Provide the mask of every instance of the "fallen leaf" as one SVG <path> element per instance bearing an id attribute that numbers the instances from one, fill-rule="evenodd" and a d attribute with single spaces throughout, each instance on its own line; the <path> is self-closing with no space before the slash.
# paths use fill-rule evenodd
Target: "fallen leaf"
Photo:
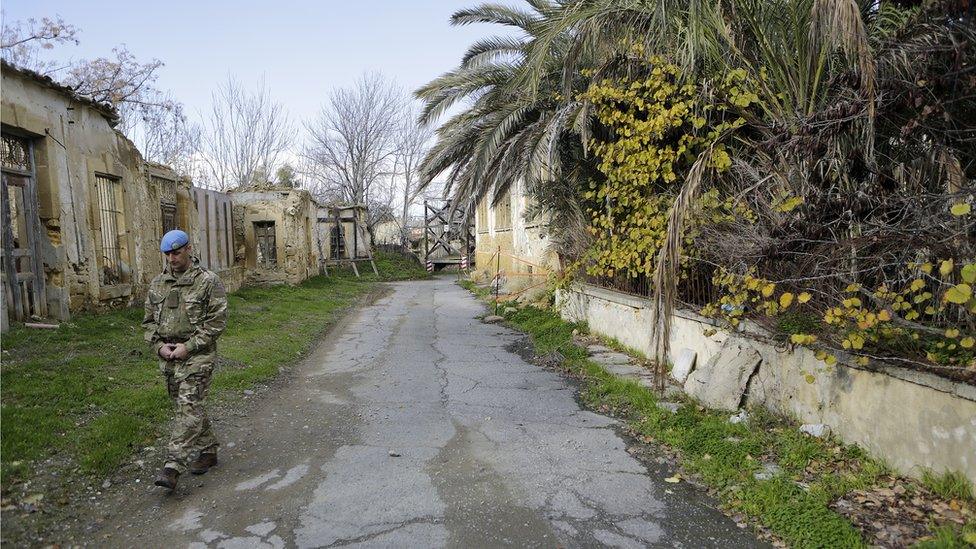
<path id="1" fill-rule="evenodd" d="M 950 212 L 955 216 L 961 216 L 969 214 L 971 210 L 971 207 L 968 203 L 962 202 L 954 204 L 950 209 Z"/>

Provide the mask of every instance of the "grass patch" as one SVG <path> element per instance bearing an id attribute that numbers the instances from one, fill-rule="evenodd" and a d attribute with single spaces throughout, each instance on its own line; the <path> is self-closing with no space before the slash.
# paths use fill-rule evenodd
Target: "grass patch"
<path id="1" fill-rule="evenodd" d="M 792 547 L 864 547 L 865 543 L 857 529 L 846 519 L 828 507 L 836 497 L 853 489 L 869 486 L 888 471 L 883 465 L 872 460 L 858 449 L 804 436 L 791 425 L 761 410 L 753 410 L 749 425 L 729 424 L 727 414 L 712 412 L 691 404 L 684 405 L 674 414 L 658 408 L 656 396 L 633 381 L 617 378 L 586 357 L 586 352 L 572 343 L 572 329 L 581 327 L 565 322 L 553 312 L 526 307 L 506 317 L 513 325 L 530 335 L 539 354 L 557 350 L 566 357 L 565 367 L 583 380 L 582 396 L 589 405 L 626 419 L 634 433 L 645 439 L 660 442 L 680 452 L 683 469 L 694 474 L 715 490 L 725 504 L 756 519 Z M 783 471 L 767 480 L 757 480 L 753 474 L 761 470 L 764 462 L 775 462 Z M 823 469 L 811 479 L 807 469 L 812 467 Z"/>
<path id="2" fill-rule="evenodd" d="M 599 336 L 600 342 L 607 347 L 615 351 L 627 354 L 645 361 L 649 360 L 643 351 L 625 345 L 615 338 L 604 336 Z"/>
<path id="3" fill-rule="evenodd" d="M 933 492 L 948 500 L 954 499 L 971 502 L 974 501 L 974 496 L 972 486 L 966 477 L 962 473 L 955 471 L 948 471 L 939 475 L 930 470 L 925 470 L 922 476 L 922 482 L 924 486 Z"/>
<path id="4" fill-rule="evenodd" d="M 459 281 L 459 285 L 479 297 L 483 298 L 489 296 L 491 292 L 491 288 L 486 286 L 479 286 L 469 279 L 463 278 Z"/>
<path id="5" fill-rule="evenodd" d="M 921 542 L 915 547 L 918 549 L 971 549 L 976 546 L 976 524 L 969 524 L 961 528 L 957 528 L 949 526 L 942 526 L 934 528 L 932 538 Z"/>
<path id="6" fill-rule="evenodd" d="M 115 469 L 136 449 L 153 443 L 172 414 L 155 358 L 144 341 L 140 326 L 142 307 L 101 314 L 80 314 L 56 330 L 34 330 L 15 326 L 3 338 L 2 376 L 0 470 L 5 488 L 29 477 L 36 463 L 55 455 L 67 458 L 66 462 L 83 474 L 106 475 Z M 221 361 L 215 372 L 211 395 L 225 399 L 231 392 L 267 380 L 308 351 L 318 337 L 348 307 L 380 281 L 428 277 L 420 264 L 399 256 L 379 255 L 376 260 L 379 277 L 367 266 L 361 279 L 346 271 L 330 271 L 333 276 L 312 278 L 299 285 L 244 289 L 229 296 L 229 326 L 217 345 Z"/>

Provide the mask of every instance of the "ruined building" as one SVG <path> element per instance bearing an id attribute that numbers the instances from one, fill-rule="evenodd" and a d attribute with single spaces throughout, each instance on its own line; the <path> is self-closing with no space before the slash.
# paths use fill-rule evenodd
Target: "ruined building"
<path id="1" fill-rule="evenodd" d="M 320 253 L 313 228 L 316 224 L 318 207 L 306 190 L 291 188 L 281 188 L 268 185 L 235 191 L 230 194 L 233 205 L 234 226 L 239 247 L 237 255 L 244 265 L 247 284 L 297 283 L 319 272 Z"/>
<path id="2" fill-rule="evenodd" d="M 514 182 L 504 197 L 495 204 L 491 203 L 491 192 L 480 202 L 475 213 L 476 268 L 483 277 L 493 278 L 497 273 L 506 291 L 518 292 L 525 288 L 537 286 L 552 272 L 558 270 L 558 259 L 549 246 L 548 225 L 545 219 L 529 216 L 530 200 L 525 190 L 522 180 Z"/>
<path id="3" fill-rule="evenodd" d="M 2 199 L 4 320 L 28 320 L 32 317 L 66 319 L 72 311 L 124 305 L 143 295 L 150 280 L 163 266 L 157 244 L 164 226 L 193 227 L 189 183 L 164 166 L 147 164 L 133 143 L 114 128 L 118 114 L 109 107 L 83 99 L 50 78 L 3 63 L 2 68 Z"/>
<path id="4" fill-rule="evenodd" d="M 355 250 L 354 256 L 368 254 L 369 245 L 358 223 L 364 218 L 361 207 L 322 208 L 304 190 L 263 185 L 226 193 L 194 187 L 168 167 L 146 161 L 133 143 L 115 128 L 119 116 L 111 107 L 84 99 L 48 77 L 2 63 L 2 127 L 2 235 L 2 308 L 1 327 L 5 330 L 9 322 L 37 319 L 68 319 L 73 312 L 123 307 L 141 302 L 152 278 L 163 269 L 163 257 L 157 246 L 163 233 L 176 227 L 187 232 L 202 266 L 219 274 L 229 292 L 248 284 L 298 283 L 322 271 L 329 256 Z M 334 221 L 321 219 L 330 212 L 339 212 L 342 239 L 332 228 Z"/>

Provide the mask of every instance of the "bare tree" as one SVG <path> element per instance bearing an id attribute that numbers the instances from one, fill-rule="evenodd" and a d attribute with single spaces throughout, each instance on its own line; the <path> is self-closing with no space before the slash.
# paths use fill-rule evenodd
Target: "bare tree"
<path id="1" fill-rule="evenodd" d="M 193 173 L 196 162 L 194 158 L 200 143 L 200 126 L 188 120 L 182 105 L 168 97 L 162 104 L 143 107 L 138 126 L 130 131 L 130 135 L 137 144 L 147 160 L 168 165 L 181 174 L 189 176 Z"/>
<path id="2" fill-rule="evenodd" d="M 409 104 L 403 109 L 397 130 L 395 141 L 394 168 L 395 177 L 399 180 L 401 197 L 402 201 L 400 212 L 401 241 L 404 246 L 408 245 L 410 211 L 420 191 L 420 165 L 429 147 L 434 135 L 434 128 L 418 122 L 420 112 L 415 105 Z"/>
<path id="3" fill-rule="evenodd" d="M 63 63 L 49 59 L 42 59 L 40 53 L 60 45 L 78 44 L 79 29 L 58 17 L 9 22 L 5 19 L 0 37 L 0 47 L 4 61 L 55 78 L 72 89 L 78 95 L 99 103 L 111 105 L 119 115 L 117 128 L 139 145 L 145 157 L 149 160 L 169 165 L 184 175 L 190 173 L 193 154 L 197 145 L 199 129 L 188 122 L 180 102 L 155 87 L 158 70 L 164 65 L 158 58 L 142 63 L 124 46 L 113 48 L 111 56 Z"/>
<path id="4" fill-rule="evenodd" d="M 362 75 L 354 87 L 335 89 L 315 120 L 305 125 L 309 136 L 303 152 L 314 186 L 312 190 L 318 197 L 356 204 L 364 204 L 370 211 L 371 226 L 379 219 L 380 209 L 389 211 L 393 194 L 390 188 L 394 157 L 397 150 L 397 134 L 402 110 L 404 94 L 396 85 L 378 73 Z"/>
<path id="5" fill-rule="evenodd" d="M 78 94 L 100 103 L 107 103 L 120 107 L 137 107 L 144 104 L 156 102 L 154 83 L 157 77 L 156 71 L 164 65 L 159 59 L 153 59 L 146 63 L 140 63 L 124 45 L 112 49 L 112 57 L 101 57 L 91 60 L 82 60 L 71 65 L 62 80 Z"/>
<path id="6" fill-rule="evenodd" d="M 212 94 L 212 106 L 201 137 L 200 156 L 205 166 L 201 178 L 219 191 L 253 183 L 257 174 L 273 174 L 280 163 L 282 156 L 292 143 L 292 126 L 282 104 L 273 100 L 269 88 L 262 80 L 253 91 L 246 90 L 234 77 L 229 77 L 226 83 Z"/>
<path id="7" fill-rule="evenodd" d="M 54 20 L 46 17 L 38 21 L 32 18 L 25 21 L 8 22 L 5 12 L 0 16 L 4 20 L 0 37 L 0 54 L 4 61 L 20 67 L 44 74 L 58 69 L 60 65 L 56 61 L 42 59 L 38 54 L 43 50 L 49 50 L 60 44 L 79 44 L 77 37 L 79 29 L 65 22 L 58 16 Z"/>

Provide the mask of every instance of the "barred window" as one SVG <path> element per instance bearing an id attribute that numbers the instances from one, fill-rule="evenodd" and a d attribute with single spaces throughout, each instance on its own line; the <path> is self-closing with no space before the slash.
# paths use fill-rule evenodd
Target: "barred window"
<path id="1" fill-rule="evenodd" d="M 113 285 L 125 282 L 123 269 L 121 239 L 125 232 L 123 213 L 120 207 L 122 201 L 120 195 L 120 181 L 116 178 L 98 174 L 94 177 L 97 196 L 100 233 L 100 279 L 102 285 Z"/>
<path id="2" fill-rule="evenodd" d="M 0 155 L 2 155 L 2 167 L 4 171 L 9 171 L 26 175 L 32 175 L 32 167 L 30 149 L 30 140 L 12 135 L 2 134 L 2 149 L 0 149 Z"/>
<path id="3" fill-rule="evenodd" d="M 162 227 L 162 234 L 166 234 L 168 232 L 177 228 L 176 218 L 177 210 L 176 205 L 164 202 L 162 202 L 161 205 Z"/>

